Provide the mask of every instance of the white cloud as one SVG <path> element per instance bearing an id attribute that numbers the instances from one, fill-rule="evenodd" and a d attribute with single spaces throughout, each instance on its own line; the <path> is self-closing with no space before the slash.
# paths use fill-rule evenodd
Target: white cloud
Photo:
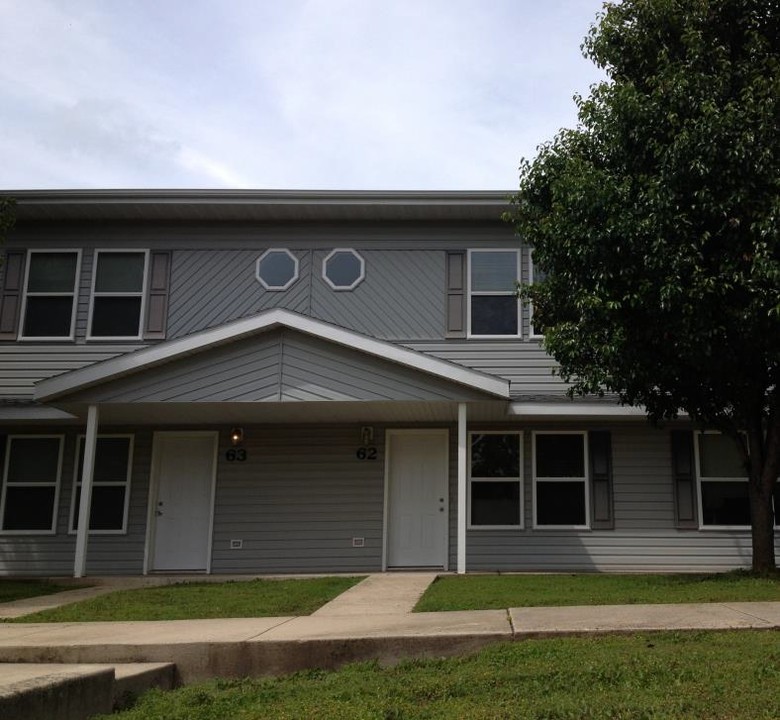
<path id="1" fill-rule="evenodd" d="M 575 118 L 571 97 L 599 76 L 579 55 L 579 44 L 601 0 L 493 0 L 289 0 L 284 3 L 193 1 L 186 3 L 26 0 L 24 4 L 0 0 L 0 42 L 6 59 L 0 65 L 0 151 L 6 160 L 0 167 L 0 187 L 193 187 L 197 186 L 362 188 L 513 188 L 518 160 Z"/>

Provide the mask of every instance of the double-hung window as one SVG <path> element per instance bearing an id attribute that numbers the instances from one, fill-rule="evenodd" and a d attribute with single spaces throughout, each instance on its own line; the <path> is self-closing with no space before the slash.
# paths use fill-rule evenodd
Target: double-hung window
<path id="1" fill-rule="evenodd" d="M 470 337 L 518 337 L 520 333 L 520 322 L 519 301 L 517 293 L 520 265 L 520 254 L 518 250 L 470 250 L 468 268 L 468 333 Z"/>
<path id="2" fill-rule="evenodd" d="M 705 527 L 728 527 L 743 528 L 751 526 L 748 492 L 748 478 L 733 439 L 718 432 L 700 432 L 695 435 L 694 453 L 695 451 L 697 480 L 699 492 L 699 508 L 700 526 Z"/>
<path id="3" fill-rule="evenodd" d="M 122 250 L 97 250 L 95 254 L 89 324 L 88 339 L 141 339 L 148 258 L 148 251 Z"/>
<path id="4" fill-rule="evenodd" d="M 93 476 L 89 529 L 91 534 L 120 534 L 126 532 L 132 467 L 133 439 L 132 435 L 102 435 L 97 438 Z M 82 435 L 79 440 L 74 480 L 70 527 L 73 533 L 78 529 L 85 439 Z"/>
<path id="5" fill-rule="evenodd" d="M 474 528 L 517 528 L 523 526 L 522 477 L 523 454 L 522 449 L 522 432 L 475 432 L 470 434 L 469 455 L 469 527 Z"/>
<path id="6" fill-rule="evenodd" d="M 536 527 L 557 528 L 589 528 L 588 454 L 587 433 L 578 431 L 570 432 L 534 432 L 533 439 L 534 522 Z"/>
<path id="7" fill-rule="evenodd" d="M 29 250 L 22 313 L 21 339 L 50 340 L 72 340 L 74 336 L 77 288 L 80 262 L 80 250 Z"/>
<path id="8" fill-rule="evenodd" d="M 2 532 L 22 534 L 45 534 L 54 533 L 56 529 L 56 512 L 62 461 L 63 437 L 59 435 L 12 435 L 7 438 L 0 512 Z"/>

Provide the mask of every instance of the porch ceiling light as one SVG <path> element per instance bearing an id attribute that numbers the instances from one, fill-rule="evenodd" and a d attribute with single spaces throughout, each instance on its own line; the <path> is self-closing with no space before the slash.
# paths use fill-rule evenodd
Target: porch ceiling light
<path id="1" fill-rule="evenodd" d="M 244 438 L 244 431 L 242 427 L 233 427 L 230 432 L 230 439 L 233 446 L 238 446 L 243 442 Z"/>

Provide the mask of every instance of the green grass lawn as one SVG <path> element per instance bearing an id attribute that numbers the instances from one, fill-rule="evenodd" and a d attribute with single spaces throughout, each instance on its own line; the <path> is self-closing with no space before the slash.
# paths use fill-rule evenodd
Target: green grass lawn
<path id="1" fill-rule="evenodd" d="M 0 603 L 3 603 L 27 598 L 47 595 L 74 589 L 78 587 L 86 587 L 86 585 L 62 585 L 44 580 L 32 580 L 0 579 Z"/>
<path id="2" fill-rule="evenodd" d="M 555 638 L 493 645 L 472 656 L 442 660 L 409 661 L 385 670 L 372 663 L 356 664 L 335 672 L 311 671 L 276 679 L 217 680 L 168 692 L 153 691 L 144 695 L 133 709 L 109 717 L 113 720 L 259 720 L 263 718 L 344 719 L 465 718 L 476 720 L 491 718 L 530 718 L 550 720 L 625 719 L 639 720 L 696 719 L 760 720 L 780 717 L 780 639 L 777 632 L 743 631 L 737 632 L 671 633 L 591 638 Z"/>
<path id="3" fill-rule="evenodd" d="M 307 615 L 363 579 L 358 577 L 325 577 L 323 578 L 279 580 L 259 580 L 218 583 L 183 583 L 166 586 L 119 591 L 74 604 L 17 618 L 14 622 L 63 622 L 191 619 Z"/>
<path id="4" fill-rule="evenodd" d="M 486 575 L 444 576 L 437 579 L 428 589 L 414 609 L 419 612 L 488 609 L 501 609 L 513 607 L 651 603 L 671 603 L 780 600 L 780 574 L 769 577 L 758 577 L 740 571 L 717 574 L 686 574 L 668 575 L 646 574 L 622 575 L 610 574 Z"/>

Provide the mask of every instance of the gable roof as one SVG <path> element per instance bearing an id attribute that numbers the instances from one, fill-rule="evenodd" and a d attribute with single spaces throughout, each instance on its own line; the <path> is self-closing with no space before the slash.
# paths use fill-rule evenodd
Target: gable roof
<path id="1" fill-rule="evenodd" d="M 94 386 L 118 380 L 185 358 L 279 328 L 285 328 L 388 362 L 501 399 L 509 399 L 509 381 L 429 356 L 389 342 L 383 341 L 284 309 L 272 309 L 251 317 L 236 321 L 182 338 L 157 344 L 86 367 L 41 381 L 36 385 L 34 399 L 40 402 L 49 402 L 87 389 Z"/>

